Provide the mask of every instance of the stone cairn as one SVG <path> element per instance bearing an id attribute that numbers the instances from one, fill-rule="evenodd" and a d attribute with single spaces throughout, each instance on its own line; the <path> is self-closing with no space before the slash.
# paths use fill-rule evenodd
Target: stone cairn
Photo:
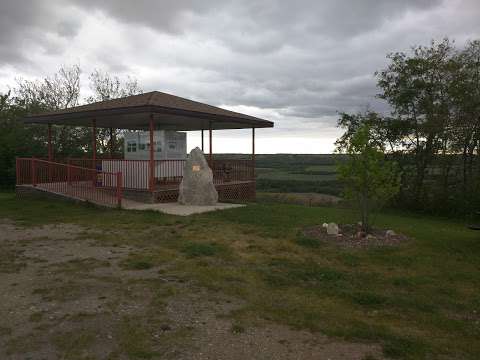
<path id="1" fill-rule="evenodd" d="M 180 184 L 178 202 L 183 205 L 215 205 L 218 201 L 218 195 L 213 182 L 213 174 L 207 162 L 201 149 L 197 147 L 190 152 L 190 153 L 184 167 L 183 178 Z"/>

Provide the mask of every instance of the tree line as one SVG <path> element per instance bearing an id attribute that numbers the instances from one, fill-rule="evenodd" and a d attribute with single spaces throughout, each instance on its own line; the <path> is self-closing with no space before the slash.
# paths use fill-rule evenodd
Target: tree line
<path id="1" fill-rule="evenodd" d="M 61 67 L 57 73 L 42 79 L 32 80 L 19 79 L 10 91 L 0 95 L 0 188 L 12 188 L 15 183 L 15 157 L 47 157 L 47 127 L 40 125 L 24 125 L 21 119 L 28 114 L 65 109 L 79 105 L 84 104 L 138 94 L 142 92 L 136 79 L 129 77 L 124 80 L 97 69 L 88 75 L 90 95 L 82 98 L 81 89 L 81 70 L 79 65 Z M 59 126 L 53 126 L 54 157 L 59 159 L 69 157 L 81 157 L 92 154 L 91 138 L 91 129 L 83 127 Z M 97 131 L 97 152 L 102 153 L 107 153 L 110 145 L 110 134 L 108 129 L 99 129 Z M 114 153 L 121 154 L 123 146 L 122 137 L 118 137 L 119 130 L 114 130 L 118 141 L 114 142 Z"/>
<path id="2" fill-rule="evenodd" d="M 347 150 L 359 130 L 368 128 L 370 144 L 384 152 L 386 157 L 399 165 L 401 175 L 400 188 L 397 196 L 391 201 L 393 205 L 431 212 L 458 215 L 472 214 L 480 209 L 480 40 L 470 41 L 460 49 L 448 39 L 438 42 L 432 41 L 429 46 L 415 46 L 408 52 L 398 52 L 387 55 L 388 63 L 385 68 L 375 73 L 380 98 L 389 104 L 392 113 L 385 115 L 370 110 L 355 114 L 341 113 L 338 124 L 345 132 L 337 141 L 337 149 L 341 152 Z"/>

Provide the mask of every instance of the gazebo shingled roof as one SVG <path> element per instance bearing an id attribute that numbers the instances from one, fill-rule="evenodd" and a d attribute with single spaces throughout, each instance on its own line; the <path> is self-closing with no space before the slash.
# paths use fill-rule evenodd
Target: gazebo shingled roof
<path id="1" fill-rule="evenodd" d="M 24 123 L 52 124 L 78 126 L 91 126 L 93 118 L 97 127 L 137 130 L 148 130 L 150 117 L 153 116 L 154 126 L 158 129 L 187 131 L 192 130 L 215 129 L 231 129 L 254 128 L 273 127 L 273 122 L 265 120 L 176 96 L 157 91 L 84 105 L 58 111 L 31 115 L 24 118 Z"/>

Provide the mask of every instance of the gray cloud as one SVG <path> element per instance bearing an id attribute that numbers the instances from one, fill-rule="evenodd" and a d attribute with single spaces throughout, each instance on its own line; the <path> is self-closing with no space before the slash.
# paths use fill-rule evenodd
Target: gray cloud
<path id="1" fill-rule="evenodd" d="M 67 20 L 63 20 L 57 23 L 56 30 L 57 34 L 59 35 L 66 38 L 71 38 L 75 36 L 78 32 L 81 26 L 80 20 L 76 19 L 69 19 Z"/>
<path id="2" fill-rule="evenodd" d="M 172 0 L 160 1 L 138 0 L 134 2 L 127 0 L 107 0 L 103 1 L 91 0 L 72 0 L 71 2 L 81 8 L 91 11 L 96 9 L 101 11 L 108 15 L 112 16 L 122 22 L 130 24 L 148 26 L 155 29 L 172 33 L 177 33 L 188 29 L 183 27 L 184 18 L 190 14 L 195 14 L 198 16 L 214 9 L 219 6 L 228 5 L 228 1 L 214 0 L 203 1 L 201 0 Z"/>
<path id="3" fill-rule="evenodd" d="M 272 0 L 255 1 L 199 0 L 176 1 L 78 0 L 56 0 L 45 2 L 30 0 L 0 1 L 0 78 L 12 78 L 1 74 L 14 70 L 18 75 L 45 76 L 44 69 L 53 69 L 68 61 L 79 62 L 87 69 L 100 68 L 122 75 L 132 74 L 137 77 L 145 90 L 157 89 L 217 105 L 246 110 L 260 116 L 270 117 L 278 123 L 278 134 L 285 135 L 297 128 L 299 133 L 312 133 L 312 126 L 333 126 L 338 111 L 355 111 L 369 105 L 384 112 L 388 108 L 374 96 L 377 92 L 373 72 L 386 66 L 385 54 L 392 51 L 407 50 L 413 44 L 427 44 L 432 38 L 453 37 L 460 46 L 465 40 L 480 37 L 480 5 L 477 0 L 357 0 L 292 1 Z"/>
<path id="4" fill-rule="evenodd" d="M 61 55 L 66 45 L 55 37 L 72 38 L 77 34 L 81 25 L 79 20 L 69 16 L 65 3 L 58 0 L 52 0 L 47 3 L 33 0 L 20 0 L 16 1 L 0 0 L 0 66 L 7 64 L 27 63 L 35 60 L 35 54 L 32 54 L 32 50 Z"/>

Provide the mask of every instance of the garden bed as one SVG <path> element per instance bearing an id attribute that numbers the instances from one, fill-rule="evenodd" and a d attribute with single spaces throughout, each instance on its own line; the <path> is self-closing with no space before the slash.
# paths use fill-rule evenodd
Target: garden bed
<path id="1" fill-rule="evenodd" d="M 394 231 L 385 229 L 372 229 L 369 234 L 364 233 L 358 224 L 339 224 L 339 235 L 333 235 L 327 234 L 327 229 L 323 225 L 319 225 L 308 227 L 303 230 L 303 235 L 307 237 L 324 241 L 347 247 L 358 247 L 362 248 L 374 246 L 396 246 L 409 240 L 409 238 L 402 234 L 395 233 Z"/>

